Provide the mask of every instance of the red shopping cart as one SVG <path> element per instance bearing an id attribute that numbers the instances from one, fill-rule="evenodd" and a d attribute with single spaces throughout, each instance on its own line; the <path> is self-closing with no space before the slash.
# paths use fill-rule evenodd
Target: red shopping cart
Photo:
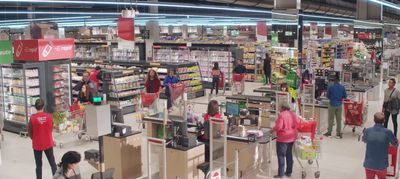
<path id="1" fill-rule="evenodd" d="M 141 100 L 142 108 L 146 107 L 150 108 L 154 106 L 153 105 L 158 98 L 159 97 L 159 93 L 148 93 L 142 92 L 141 95 Z"/>
<path id="2" fill-rule="evenodd" d="M 245 75 L 243 74 L 233 74 L 232 80 L 233 84 L 232 83 L 233 87 L 233 94 L 242 94 L 244 90 L 244 81 L 245 81 L 244 79 Z"/>
<path id="3" fill-rule="evenodd" d="M 177 99 L 178 98 L 181 96 L 183 97 L 183 93 L 185 92 L 185 85 L 182 83 L 177 83 L 175 84 L 169 85 L 170 92 L 172 101 L 174 103 Z"/>
<path id="4" fill-rule="evenodd" d="M 345 124 L 342 131 L 344 130 L 346 126 L 353 126 L 352 132 L 355 133 L 356 129 L 356 127 L 363 128 L 363 125 L 365 121 L 364 118 L 364 106 L 362 100 L 361 102 L 349 101 L 344 101 L 344 110 L 345 120 Z"/>
<path id="5" fill-rule="evenodd" d="M 306 178 L 307 174 L 305 169 L 305 165 L 303 165 L 302 161 L 307 161 L 309 165 L 313 164 L 315 159 L 316 166 L 316 170 L 314 174 L 315 178 L 319 178 L 320 176 L 319 163 L 318 161 L 320 157 L 321 153 L 321 144 L 322 138 L 316 137 L 317 123 L 318 122 L 314 120 L 311 120 L 307 121 L 302 121 L 297 127 L 299 133 L 298 135 L 298 139 L 295 143 L 294 148 L 294 152 L 297 160 L 302 169 L 302 178 Z"/>
<path id="6" fill-rule="evenodd" d="M 388 152 L 389 156 L 388 156 L 389 158 L 388 163 L 389 161 L 389 165 L 387 169 L 387 176 L 394 177 L 398 178 L 398 171 L 399 173 L 398 166 L 399 158 L 398 147 L 396 146 L 389 146 Z"/>

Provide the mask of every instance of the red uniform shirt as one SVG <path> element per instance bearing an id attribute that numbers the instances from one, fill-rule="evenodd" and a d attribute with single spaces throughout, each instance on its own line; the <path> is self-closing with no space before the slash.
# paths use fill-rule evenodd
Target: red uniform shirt
<path id="1" fill-rule="evenodd" d="M 100 81 L 97 77 L 97 75 L 101 72 L 98 70 L 92 70 L 90 73 L 90 77 L 89 75 L 90 81 L 91 81 L 95 83 L 96 84 L 96 88 L 99 89 L 100 85 Z"/>
<path id="2" fill-rule="evenodd" d="M 30 121 L 32 129 L 32 146 L 34 150 L 38 150 L 40 151 L 48 149 L 52 147 L 53 147 L 53 143 L 52 126 L 53 124 L 52 115 L 48 113 L 43 112 L 39 112 L 37 113 L 32 115 L 30 119 Z"/>

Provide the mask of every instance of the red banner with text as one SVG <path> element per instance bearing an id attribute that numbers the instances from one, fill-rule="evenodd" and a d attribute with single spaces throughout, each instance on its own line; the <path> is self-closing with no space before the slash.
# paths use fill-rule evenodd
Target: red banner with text
<path id="1" fill-rule="evenodd" d="M 69 59 L 75 57 L 75 50 L 74 39 L 70 38 L 64 39 L 47 39 L 25 40 L 18 40 L 14 41 L 13 45 L 14 49 L 14 59 L 21 61 L 45 61 L 52 60 Z"/>

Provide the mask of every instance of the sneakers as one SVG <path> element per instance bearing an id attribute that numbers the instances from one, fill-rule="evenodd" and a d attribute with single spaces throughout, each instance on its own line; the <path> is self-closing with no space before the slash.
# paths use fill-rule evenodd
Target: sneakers
<path id="1" fill-rule="evenodd" d="M 292 175 L 293 174 L 287 174 L 289 173 L 285 174 L 285 176 L 290 178 Z"/>
<path id="2" fill-rule="evenodd" d="M 342 134 L 339 134 L 335 137 L 338 139 L 342 139 L 343 138 Z"/>
<path id="3" fill-rule="evenodd" d="M 323 135 L 326 137 L 330 137 L 331 135 L 331 133 L 328 133 L 328 132 Z"/>

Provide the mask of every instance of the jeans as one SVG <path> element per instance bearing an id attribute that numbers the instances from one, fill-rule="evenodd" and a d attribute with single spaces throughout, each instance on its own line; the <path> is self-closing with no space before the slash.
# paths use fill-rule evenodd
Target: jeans
<path id="1" fill-rule="evenodd" d="M 394 134 L 396 137 L 397 139 L 397 130 L 398 126 L 397 121 L 397 115 L 399 114 L 392 114 L 390 112 L 386 111 L 384 112 L 385 118 L 384 127 L 387 128 L 388 126 L 389 118 L 391 114 L 392 117 L 393 126 L 394 130 L 393 129 Z"/>
<path id="2" fill-rule="evenodd" d="M 170 109 L 172 107 L 172 103 L 171 94 L 170 93 L 166 93 L 167 101 L 167 109 Z"/>
<path id="3" fill-rule="evenodd" d="M 379 177 L 377 178 L 380 179 L 386 179 L 387 171 L 386 169 L 378 171 L 374 170 L 372 170 L 365 168 L 366 175 L 366 179 L 375 179 L 375 176 Z"/>
<path id="4" fill-rule="evenodd" d="M 341 131 L 342 115 L 342 105 L 336 107 L 329 105 L 328 114 L 328 134 L 331 134 L 332 132 L 333 125 L 334 121 L 335 116 L 336 118 L 336 135 L 341 135 Z"/>
<path id="5" fill-rule="evenodd" d="M 34 150 L 34 154 L 36 166 L 36 178 L 38 179 L 42 179 L 42 155 L 43 151 Z M 51 167 L 52 173 L 52 175 L 54 175 L 57 169 L 57 168 L 53 152 L 53 148 L 52 147 L 50 148 L 44 151 L 44 152 L 46 156 Z"/>
<path id="6" fill-rule="evenodd" d="M 220 82 L 219 78 L 213 78 L 212 83 L 212 87 L 210 95 L 211 94 L 212 94 L 215 87 L 216 92 L 216 96 L 218 94 L 219 86 L 219 80 Z"/>
<path id="7" fill-rule="evenodd" d="M 265 75 L 265 83 L 267 84 L 271 84 L 271 72 L 266 72 Z"/>
<path id="8" fill-rule="evenodd" d="M 288 143 L 277 142 L 276 145 L 277 155 L 279 168 L 278 166 L 278 174 L 279 176 L 283 176 L 285 174 L 292 174 L 293 166 L 293 155 L 292 151 L 294 142 Z M 285 163 L 285 159 L 286 161 L 286 172 L 284 171 Z"/>

